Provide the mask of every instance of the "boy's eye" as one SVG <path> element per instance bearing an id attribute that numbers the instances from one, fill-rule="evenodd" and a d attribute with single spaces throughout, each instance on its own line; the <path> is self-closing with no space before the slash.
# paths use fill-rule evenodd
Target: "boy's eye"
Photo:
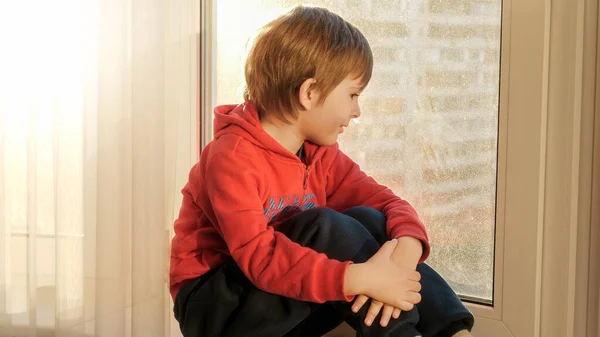
<path id="1" fill-rule="evenodd" d="M 353 94 L 352 93 L 351 98 L 359 97 L 359 95 L 357 94 Z"/>

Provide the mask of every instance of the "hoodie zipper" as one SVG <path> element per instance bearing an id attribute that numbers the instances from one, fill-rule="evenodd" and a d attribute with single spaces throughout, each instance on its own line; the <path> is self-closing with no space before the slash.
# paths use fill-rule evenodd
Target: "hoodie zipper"
<path id="1" fill-rule="evenodd" d="M 303 165 L 304 170 L 304 174 L 302 188 L 303 188 L 302 192 L 301 205 L 303 205 L 302 208 L 306 207 L 306 198 L 308 186 L 309 170 L 309 166 L 305 165 Z"/>
<path id="2" fill-rule="evenodd" d="M 304 167 L 304 171 L 303 188 L 303 196 L 304 194 L 305 196 L 308 185 L 309 169 L 309 167 L 305 165 Z"/>

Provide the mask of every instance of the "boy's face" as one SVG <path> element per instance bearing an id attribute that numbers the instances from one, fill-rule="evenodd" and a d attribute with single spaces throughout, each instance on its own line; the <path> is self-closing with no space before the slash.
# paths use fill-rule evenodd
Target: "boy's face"
<path id="1" fill-rule="evenodd" d="M 333 89 L 322 104 L 314 103 L 308 110 L 300 111 L 296 125 L 303 138 L 321 146 L 329 146 L 335 144 L 339 136 L 349 124 L 353 118 L 358 118 L 361 113 L 358 101 L 358 96 L 361 92 L 360 79 L 355 79 L 351 76 L 347 76 L 339 85 Z M 319 97 L 317 92 L 311 99 L 315 102 L 318 102 Z"/>

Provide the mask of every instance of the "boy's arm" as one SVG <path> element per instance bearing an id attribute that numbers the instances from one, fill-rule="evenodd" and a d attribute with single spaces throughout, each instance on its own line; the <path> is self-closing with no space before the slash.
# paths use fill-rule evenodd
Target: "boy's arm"
<path id="1" fill-rule="evenodd" d="M 397 196 L 387 187 L 378 183 L 360 169 L 359 165 L 340 150 L 334 148 L 336 153 L 328 169 L 327 188 L 327 206 L 340 211 L 356 206 L 367 206 L 375 208 L 385 214 L 387 218 L 387 234 L 390 239 L 397 238 L 402 238 L 392 258 L 400 264 L 406 266 L 423 262 L 428 257 L 430 249 L 427 233 L 414 208 L 406 201 Z M 421 243 L 421 250 L 416 245 L 414 238 Z"/>
<path id="2" fill-rule="evenodd" d="M 283 234 L 275 231 L 267 223 L 259 193 L 259 187 L 263 182 L 259 171 L 255 166 L 251 158 L 238 154 L 216 154 L 210 161 L 197 186 L 202 186 L 197 202 L 201 205 L 206 215 L 215 226 L 227 244 L 230 254 L 249 280 L 261 290 L 272 293 L 305 301 L 320 302 L 339 300 L 349 301 L 353 298 L 344 295 L 344 281 L 347 268 L 350 263 L 330 259 L 325 255 L 295 243 Z"/>

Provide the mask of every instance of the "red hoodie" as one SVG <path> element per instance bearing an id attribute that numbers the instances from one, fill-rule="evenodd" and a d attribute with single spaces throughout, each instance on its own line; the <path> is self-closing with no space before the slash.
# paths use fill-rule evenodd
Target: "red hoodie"
<path id="1" fill-rule="evenodd" d="M 304 210 L 316 207 L 326 207 L 339 211 L 360 205 L 373 207 L 387 215 L 387 232 L 390 239 L 408 235 L 423 242 L 424 252 L 420 261 L 426 260 L 430 249 L 425 228 L 411 205 L 364 173 L 338 146 L 322 147 L 305 141 L 304 148 L 306 165 L 296 156 L 285 149 L 262 129 L 256 111 L 250 102 L 240 105 L 219 106 L 215 110 L 215 139 L 203 149 L 199 163 L 191 169 L 188 182 L 182 190 L 183 200 L 178 218 L 174 224 L 175 235 L 172 241 L 170 268 L 170 290 L 173 298 L 185 283 L 220 265 L 231 256 L 251 282 L 258 288 L 264 291 L 305 301 L 318 302 L 353 299 L 343 294 L 343 282 L 347 266 L 352 262 L 340 262 L 296 243 L 274 229 L 278 223 L 272 220 L 289 205 Z"/>

